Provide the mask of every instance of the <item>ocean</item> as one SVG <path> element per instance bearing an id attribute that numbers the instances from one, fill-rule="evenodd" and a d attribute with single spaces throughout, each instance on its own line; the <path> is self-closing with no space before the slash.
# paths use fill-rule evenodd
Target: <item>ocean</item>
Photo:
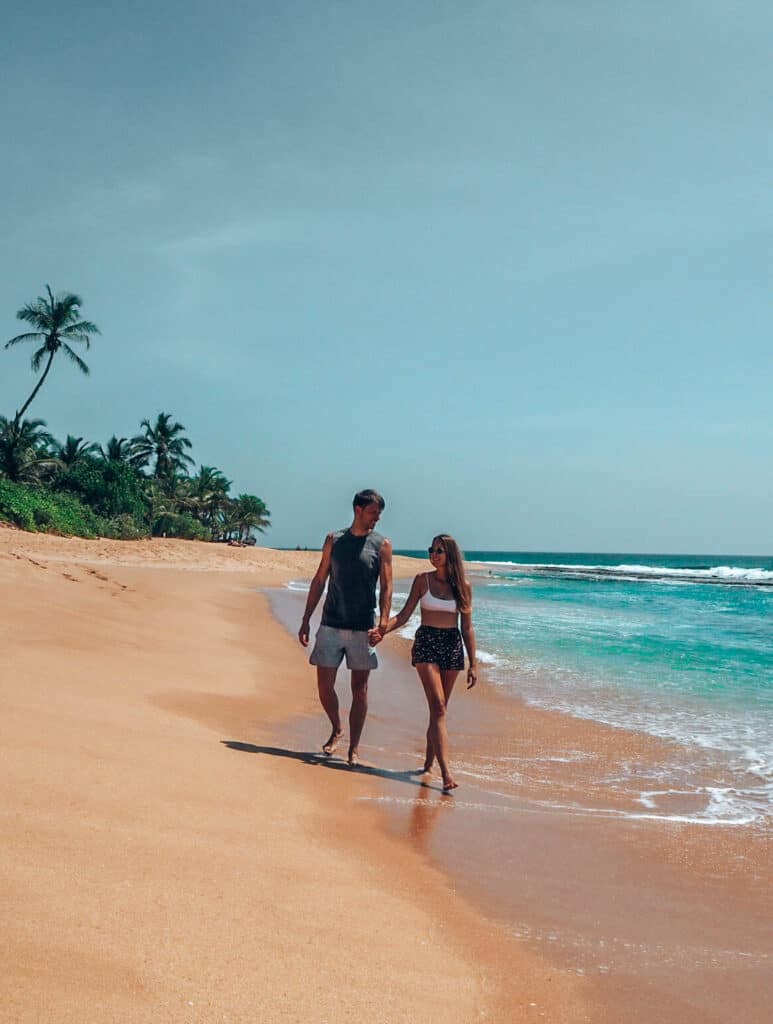
<path id="1" fill-rule="evenodd" d="M 773 557 L 613 554 L 499 551 L 467 551 L 474 587 L 474 624 L 487 682 L 530 704 L 616 727 L 637 730 L 673 743 L 681 755 L 665 761 L 646 777 L 620 778 L 620 786 L 634 787 L 639 794 L 637 816 L 646 819 L 668 818 L 708 825 L 750 825 L 769 829 L 773 824 Z M 407 595 L 407 584 L 397 583 L 394 604 L 399 609 Z M 426 559 L 424 551 L 403 550 L 398 553 Z M 405 635 L 413 635 L 418 619 L 406 626 Z"/>

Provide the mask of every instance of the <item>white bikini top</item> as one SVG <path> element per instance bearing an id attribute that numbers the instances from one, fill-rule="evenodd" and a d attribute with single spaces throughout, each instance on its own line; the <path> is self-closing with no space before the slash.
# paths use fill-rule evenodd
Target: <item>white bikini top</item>
<path id="1" fill-rule="evenodd" d="M 420 606 L 423 610 L 456 613 L 457 611 L 457 604 L 455 599 L 442 599 L 435 596 L 431 593 L 429 581 L 430 573 L 426 574 L 427 589 L 420 598 Z"/>

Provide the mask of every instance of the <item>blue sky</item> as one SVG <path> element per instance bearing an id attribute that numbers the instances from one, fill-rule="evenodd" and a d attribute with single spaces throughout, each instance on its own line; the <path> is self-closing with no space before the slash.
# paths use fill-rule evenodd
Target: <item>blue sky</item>
<path id="1" fill-rule="evenodd" d="M 91 378 L 58 364 L 30 410 L 55 432 L 99 440 L 136 433 L 141 419 L 167 410 L 187 426 L 198 462 L 221 467 L 238 490 L 259 494 L 275 521 L 266 544 L 318 546 L 328 529 L 347 524 L 354 490 L 373 485 L 388 498 L 382 527 L 398 547 L 424 546 L 433 533 L 448 529 L 469 549 L 773 552 L 773 287 L 773 75 L 769 53 L 773 7 L 756 2 L 612 2 L 240 3 L 90 4 L 71 9 L 45 2 L 4 14 L 0 250 L 0 317 L 3 339 L 21 331 L 15 311 L 45 289 L 77 292 L 102 331 L 88 355 Z M 10 415 L 34 386 L 27 351 L 0 352 L 0 411 Z"/>

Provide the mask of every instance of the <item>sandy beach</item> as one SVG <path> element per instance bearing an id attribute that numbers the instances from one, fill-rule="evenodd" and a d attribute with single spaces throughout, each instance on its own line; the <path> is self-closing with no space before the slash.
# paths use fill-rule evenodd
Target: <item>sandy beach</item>
<path id="1" fill-rule="evenodd" d="M 4 769 L 2 776 L 3 982 L 0 1019 L 14 1022 L 137 1021 L 544 1021 L 760 1022 L 767 1020 L 773 907 L 768 836 L 745 829 L 706 829 L 574 812 L 576 806 L 627 809 L 632 796 L 615 784 L 620 764 L 650 767 L 677 755 L 654 738 L 524 706 L 486 685 L 454 697 L 450 724 L 454 759 L 464 783 L 454 797 L 442 797 L 438 779 L 421 780 L 411 772 L 420 756 L 425 710 L 401 637 L 382 645 L 362 752 L 367 764 L 357 772 L 318 753 L 326 731 L 306 654 L 294 638 L 304 594 L 287 590 L 287 581 L 309 579 L 318 554 L 161 540 L 128 543 L 55 538 L 0 528 L 0 579 L 4 586 L 2 682 Z M 517 779 L 508 789 L 486 783 L 486 764 L 518 763 Z M 398 557 L 396 575 L 411 577 L 417 564 Z"/>
<path id="2" fill-rule="evenodd" d="M 311 575 L 317 555 L 167 541 L 122 542 L 69 540 L 0 528 L 0 578 L 5 596 L 2 630 L 3 747 L 1 864 L 3 973 L 0 1020 L 17 1022 L 264 1021 L 269 1022 L 606 1021 L 597 982 L 563 971 L 488 915 L 415 845 L 388 829 L 374 795 L 381 782 L 365 773 L 319 770 L 308 756 L 246 756 L 245 752 L 270 751 L 279 731 L 301 721 L 318 733 L 322 725 L 306 654 L 270 614 L 267 598 L 258 589 Z M 396 572 L 410 575 L 413 566 L 398 560 Z"/>

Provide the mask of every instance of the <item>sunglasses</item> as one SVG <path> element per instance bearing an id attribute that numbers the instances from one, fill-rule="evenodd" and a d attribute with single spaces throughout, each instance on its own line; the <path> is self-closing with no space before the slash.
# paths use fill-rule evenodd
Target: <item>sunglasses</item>
<path id="1" fill-rule="evenodd" d="M 428 547 L 428 553 L 430 556 L 434 554 L 444 554 L 446 549 L 439 547 Z"/>

